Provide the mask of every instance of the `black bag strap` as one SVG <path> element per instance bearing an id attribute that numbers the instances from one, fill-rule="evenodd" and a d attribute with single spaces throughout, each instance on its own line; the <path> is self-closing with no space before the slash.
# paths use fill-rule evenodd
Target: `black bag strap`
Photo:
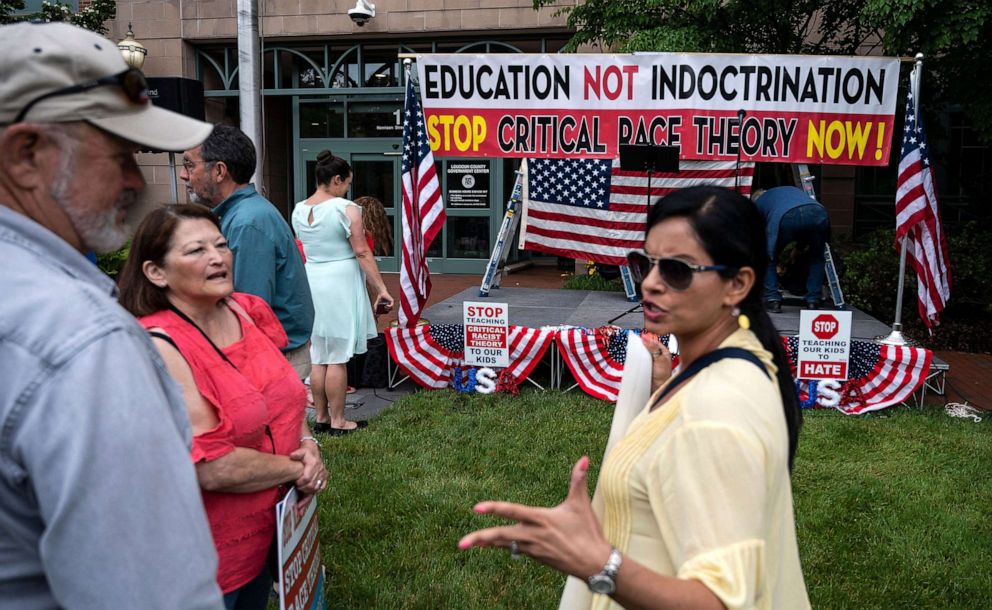
<path id="1" fill-rule="evenodd" d="M 697 359 L 690 365 L 676 376 L 660 393 L 649 410 L 653 410 L 670 392 L 711 364 L 724 359 L 733 358 L 745 360 L 755 365 L 770 379 L 770 375 L 761 360 L 750 351 L 742 348 L 732 347 L 718 349 L 710 352 Z"/>
<path id="2" fill-rule="evenodd" d="M 171 336 L 159 331 L 148 331 L 148 334 L 153 337 L 160 339 L 168 343 L 178 351 L 180 351 L 178 346 Z"/>
<path id="3" fill-rule="evenodd" d="M 167 305 L 169 309 L 187 323 L 197 330 L 215 351 L 221 359 L 228 363 L 233 368 L 237 371 L 237 367 L 228 357 L 198 325 L 187 315 L 172 304 Z"/>

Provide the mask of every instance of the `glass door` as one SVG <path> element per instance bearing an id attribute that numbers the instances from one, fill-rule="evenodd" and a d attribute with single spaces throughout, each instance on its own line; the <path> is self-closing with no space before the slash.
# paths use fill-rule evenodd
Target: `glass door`
<path id="1" fill-rule="evenodd" d="M 384 254 L 380 243 L 376 243 L 376 257 L 380 271 L 394 272 L 399 271 L 399 255 L 401 251 L 401 244 L 396 244 L 397 236 L 401 236 L 398 213 L 401 208 L 400 189 L 400 158 L 398 152 L 353 153 L 349 161 L 353 170 L 353 179 L 351 189 L 351 199 L 355 200 L 367 196 L 374 197 L 381 201 L 388 220 L 388 254 Z"/>

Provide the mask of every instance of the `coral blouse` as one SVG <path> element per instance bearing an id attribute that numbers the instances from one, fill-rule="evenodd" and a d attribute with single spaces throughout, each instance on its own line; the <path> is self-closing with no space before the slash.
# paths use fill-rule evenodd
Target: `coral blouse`
<path id="1" fill-rule="evenodd" d="M 231 298 L 247 313 L 250 319 L 236 313 L 241 324 L 242 338 L 221 350 L 231 362 L 225 361 L 201 332 L 171 310 L 163 310 L 138 319 L 145 329 L 161 328 L 172 338 L 190 367 L 199 392 L 216 411 L 219 422 L 216 427 L 193 437 L 192 458 L 196 463 L 215 460 L 241 447 L 285 456 L 300 447 L 300 432 L 306 404 L 305 388 L 280 350 L 289 340 L 271 308 L 259 297 L 235 292 Z M 217 580 L 225 594 L 246 584 L 261 572 L 275 535 L 275 506 L 283 491 L 274 487 L 253 493 L 226 493 L 201 490 L 219 560 Z"/>

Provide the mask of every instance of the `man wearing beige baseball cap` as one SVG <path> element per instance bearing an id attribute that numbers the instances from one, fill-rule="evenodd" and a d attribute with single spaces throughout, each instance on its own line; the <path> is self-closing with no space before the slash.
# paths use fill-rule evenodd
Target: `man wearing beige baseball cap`
<path id="1" fill-rule="evenodd" d="M 217 561 L 189 451 L 191 431 L 182 397 L 143 330 L 117 303 L 115 284 L 86 259 L 84 252 L 117 250 L 129 237 L 124 222 L 145 182 L 134 157 L 137 148 L 179 151 L 198 145 L 211 132 L 211 126 L 150 105 L 141 73 L 127 68 L 115 43 L 72 25 L 22 23 L 0 27 L 0 262 L 0 555 L 0 606 L 14 608 L 105 608 L 182 609 L 223 607 L 215 577 Z"/>

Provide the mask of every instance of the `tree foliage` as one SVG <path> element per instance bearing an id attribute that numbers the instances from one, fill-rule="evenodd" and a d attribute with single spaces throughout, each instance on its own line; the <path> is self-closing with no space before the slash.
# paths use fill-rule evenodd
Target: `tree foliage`
<path id="1" fill-rule="evenodd" d="M 44 1 L 40 12 L 14 15 L 14 11 L 23 11 L 26 3 L 22 0 L 11 1 L 0 1 L 0 24 L 12 23 L 20 21 L 39 20 L 50 22 L 68 22 L 103 35 L 107 34 L 106 22 L 115 18 L 116 14 L 116 2 L 112 0 L 93 0 L 84 8 L 74 13 L 69 5 L 57 1 L 53 2 Z"/>
<path id="2" fill-rule="evenodd" d="M 850 55 L 876 53 L 909 57 L 920 51 L 926 55 L 924 96 L 961 103 L 979 133 L 992 142 L 992 3 L 987 0 L 578 0 L 577 5 L 558 9 L 568 16 L 568 25 L 577 31 L 565 49 L 572 51 L 590 46 L 617 52 L 654 51 Z M 558 5 L 562 0 L 534 0 L 535 8 Z"/>

